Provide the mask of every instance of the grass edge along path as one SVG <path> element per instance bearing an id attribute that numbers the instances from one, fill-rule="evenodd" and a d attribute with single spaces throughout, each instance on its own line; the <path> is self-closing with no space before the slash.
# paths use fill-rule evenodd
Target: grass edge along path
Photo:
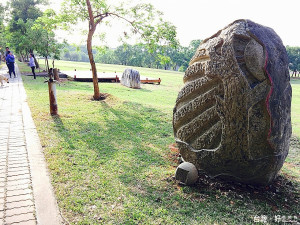
<path id="1" fill-rule="evenodd" d="M 175 146 L 172 128 L 172 111 L 178 92 L 182 86 L 182 73 L 173 73 L 169 71 L 153 70 L 153 74 L 158 74 L 163 80 L 162 85 L 143 85 L 141 90 L 127 88 L 115 83 L 100 83 L 100 91 L 111 94 L 105 101 L 99 102 L 90 100 L 93 93 L 92 84 L 68 81 L 57 87 L 59 116 L 50 117 L 49 113 L 47 85 L 43 83 L 42 77 L 35 80 L 30 77 L 23 77 L 29 103 L 35 123 L 37 127 L 46 158 L 51 174 L 53 184 L 61 211 L 65 218 L 72 224 L 234 224 L 253 224 L 255 220 L 266 220 L 270 224 L 274 223 L 277 215 L 295 218 L 300 222 L 299 207 L 299 176 L 297 167 L 299 163 L 298 142 L 295 142 L 296 150 L 288 158 L 289 167 L 285 165 L 278 179 L 270 186 L 257 188 L 247 185 L 227 183 L 216 179 L 211 180 L 204 176 L 200 176 L 199 183 L 192 187 L 181 187 L 174 181 L 173 177 L 178 161 L 178 152 Z M 293 90 L 300 89 L 300 85 L 296 82 L 293 86 Z M 122 70 L 116 65 L 110 65 L 116 69 Z M 171 81 L 164 83 L 164 78 Z"/>

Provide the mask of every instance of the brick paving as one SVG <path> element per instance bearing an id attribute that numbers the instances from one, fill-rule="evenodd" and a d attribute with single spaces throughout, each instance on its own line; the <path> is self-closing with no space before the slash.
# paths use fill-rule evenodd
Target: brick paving
<path id="1" fill-rule="evenodd" d="M 16 68 L 17 78 L 9 78 L 10 83 L 0 87 L 0 225 L 56 225 L 63 224 L 56 203 L 51 186 L 41 147 L 26 99 L 26 95 L 18 68 Z M 0 70 L 0 74 L 6 74 L 7 68 L 5 67 Z"/>

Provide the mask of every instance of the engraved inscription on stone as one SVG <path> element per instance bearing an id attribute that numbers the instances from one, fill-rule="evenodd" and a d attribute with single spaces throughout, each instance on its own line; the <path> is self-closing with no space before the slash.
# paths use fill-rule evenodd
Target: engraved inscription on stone
<path id="1" fill-rule="evenodd" d="M 183 159 L 194 164 L 198 170 L 203 171 L 212 177 L 216 176 L 251 184 L 268 184 L 275 178 L 283 163 L 288 153 L 289 143 L 291 132 L 290 109 L 291 99 L 291 87 L 289 81 L 287 54 L 281 40 L 271 28 L 265 27 L 248 20 L 237 20 L 200 44 L 183 78 L 184 86 L 179 93 L 173 113 L 173 124 L 174 134 Z"/>

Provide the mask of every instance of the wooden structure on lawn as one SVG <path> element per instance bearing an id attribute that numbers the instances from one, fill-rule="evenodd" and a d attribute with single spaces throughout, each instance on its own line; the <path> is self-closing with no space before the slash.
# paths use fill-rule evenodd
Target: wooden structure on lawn
<path id="1" fill-rule="evenodd" d="M 64 73 L 68 75 L 68 77 L 70 77 L 74 79 L 75 81 L 92 82 L 92 75 L 91 71 L 65 71 Z M 106 73 L 102 72 L 104 73 L 98 73 L 98 81 L 101 82 L 114 82 L 118 83 L 122 81 L 121 80 L 122 74 L 118 73 Z M 161 79 L 159 78 L 148 77 L 144 76 L 140 76 L 140 82 L 144 84 L 155 84 L 155 83 L 159 85 L 161 83 Z"/>

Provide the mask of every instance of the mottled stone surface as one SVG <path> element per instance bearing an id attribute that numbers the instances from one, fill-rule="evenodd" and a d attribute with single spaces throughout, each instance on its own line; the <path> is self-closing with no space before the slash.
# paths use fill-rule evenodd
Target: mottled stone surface
<path id="1" fill-rule="evenodd" d="M 140 76 L 139 72 L 133 69 L 125 69 L 125 70 L 122 75 L 121 80 L 121 84 L 128 87 L 132 88 L 136 88 L 139 89 L 140 87 Z"/>
<path id="2" fill-rule="evenodd" d="M 184 86 L 178 95 L 173 115 L 173 125 L 175 137 L 183 159 L 194 164 L 198 170 L 206 172 L 210 176 L 220 176 L 224 178 L 252 184 L 268 184 L 274 179 L 281 168 L 288 153 L 291 130 L 290 112 L 291 108 L 291 89 L 288 68 L 288 57 L 281 40 L 272 28 L 265 27 L 248 20 L 237 20 L 201 43 L 192 59 L 184 77 Z"/>

